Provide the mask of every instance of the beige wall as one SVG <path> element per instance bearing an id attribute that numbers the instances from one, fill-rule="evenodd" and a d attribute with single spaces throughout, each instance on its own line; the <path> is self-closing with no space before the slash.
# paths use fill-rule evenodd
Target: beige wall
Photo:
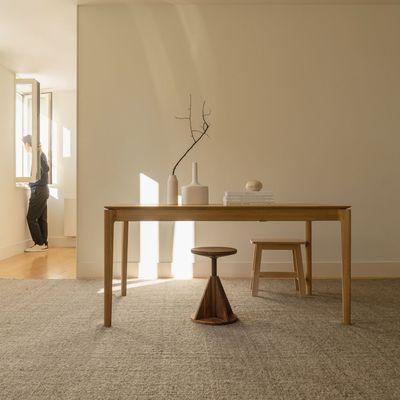
<path id="1" fill-rule="evenodd" d="M 181 185 L 189 182 L 191 160 L 199 161 L 200 182 L 210 185 L 211 202 L 220 202 L 224 190 L 240 190 L 248 179 L 261 179 L 266 187 L 273 189 L 277 202 L 319 202 L 348 203 L 353 206 L 353 259 L 357 274 L 399 274 L 400 248 L 398 241 L 400 190 L 399 186 L 400 110 L 400 6 L 325 5 L 280 6 L 268 5 L 183 6 L 163 5 L 139 6 L 79 6 L 78 71 L 78 272 L 80 277 L 102 275 L 103 233 L 102 207 L 107 203 L 139 202 L 139 174 L 144 173 L 160 183 L 160 200 L 165 201 L 165 183 L 174 162 L 189 142 L 186 125 L 173 116 L 185 112 L 188 93 L 192 93 L 196 107 L 205 98 L 212 110 L 210 136 L 194 151 L 177 172 Z M 251 258 L 250 236 L 300 236 L 303 232 L 302 224 L 233 224 L 201 223 L 196 225 L 196 245 L 233 245 L 239 251 L 222 270 L 225 274 L 247 275 Z M 338 274 L 340 254 L 337 223 L 315 223 L 314 256 L 319 273 Z M 160 230 L 160 262 L 169 262 L 171 257 L 171 225 L 162 223 Z M 130 261 L 139 261 L 137 238 L 131 241 Z M 268 260 L 287 261 L 286 255 L 274 254 Z"/>
<path id="2" fill-rule="evenodd" d="M 22 251 L 28 243 L 29 237 L 26 226 L 25 220 L 27 200 L 27 191 L 21 188 L 17 188 L 15 184 L 15 162 L 14 157 L 15 139 L 14 126 L 15 90 L 14 81 L 15 77 L 14 73 L 5 68 L 0 65 L 0 136 L 1 140 L 0 175 L 0 259 L 9 257 Z"/>
<path id="3" fill-rule="evenodd" d="M 76 199 L 76 91 L 53 91 L 53 140 L 56 140 L 56 150 L 53 154 L 53 159 L 56 165 L 56 169 L 53 174 L 55 177 L 55 187 L 51 190 L 51 194 L 48 204 L 49 236 L 49 242 L 50 246 L 72 247 L 76 245 L 76 238 L 72 237 L 66 237 L 64 234 L 64 199 Z M 70 153 L 64 152 L 64 143 L 63 139 L 64 135 L 69 135 L 70 132 Z"/>

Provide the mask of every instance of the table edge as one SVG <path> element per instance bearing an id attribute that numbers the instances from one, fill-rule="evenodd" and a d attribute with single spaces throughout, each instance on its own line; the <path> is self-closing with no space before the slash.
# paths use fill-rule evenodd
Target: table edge
<path id="1" fill-rule="evenodd" d="M 198 210 L 215 210 L 254 209 L 349 209 L 353 206 L 349 205 L 315 204 L 283 204 L 261 205 L 229 205 L 225 206 L 221 204 L 216 204 L 214 205 L 110 205 L 104 206 L 104 210 L 142 210 L 146 209 L 161 210 L 191 210 L 189 209 Z"/>

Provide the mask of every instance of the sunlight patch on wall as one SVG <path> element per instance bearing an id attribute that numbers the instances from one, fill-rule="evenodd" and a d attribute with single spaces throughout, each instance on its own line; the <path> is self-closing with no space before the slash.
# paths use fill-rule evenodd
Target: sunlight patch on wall
<path id="1" fill-rule="evenodd" d="M 41 147 L 42 151 L 46 154 L 47 158 L 49 155 L 49 130 L 51 121 L 48 117 L 42 114 L 40 114 L 40 139 Z"/>
<path id="2" fill-rule="evenodd" d="M 71 141 L 72 135 L 71 137 L 71 132 L 68 128 L 64 127 L 62 128 L 63 148 L 63 158 L 67 158 L 71 157 Z"/>
<path id="3" fill-rule="evenodd" d="M 159 250 L 159 222 L 151 221 L 140 222 L 140 247 L 139 278 L 153 279 L 157 278 L 158 272 Z M 159 183 L 141 172 L 140 174 L 140 205 L 155 205 L 159 204 Z"/>
<path id="4" fill-rule="evenodd" d="M 57 184 L 59 183 L 58 178 L 58 126 L 57 124 L 53 119 L 52 124 L 52 144 L 51 142 L 52 150 L 52 182 L 53 184 Z"/>
<path id="5" fill-rule="evenodd" d="M 49 189 L 49 193 L 51 197 L 58 200 L 59 198 L 58 189 L 53 187 L 50 187 Z"/>
<path id="6" fill-rule="evenodd" d="M 173 252 L 173 256 L 171 269 L 171 273 L 174 278 L 181 279 L 189 279 L 193 278 L 193 268 L 194 256 L 191 252 L 191 250 L 194 246 L 194 239 L 195 225 L 193 221 L 176 221 L 174 225 Z M 180 195 L 178 203 L 181 204 L 181 197 Z"/>
<path id="7" fill-rule="evenodd" d="M 179 221 L 175 223 L 173 245 L 173 259 L 171 271 L 174 278 L 183 279 L 191 279 L 193 276 L 193 268 L 194 256 L 191 252 L 191 250 L 194 246 L 194 221 Z"/>

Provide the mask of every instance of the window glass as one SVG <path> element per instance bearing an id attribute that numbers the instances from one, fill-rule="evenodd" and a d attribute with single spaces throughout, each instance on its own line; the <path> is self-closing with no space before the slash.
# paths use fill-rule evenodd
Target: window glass
<path id="1" fill-rule="evenodd" d="M 32 152 L 27 151 L 23 142 L 23 137 L 29 135 L 32 137 L 32 142 L 36 142 L 37 132 L 33 132 L 33 120 L 32 97 L 33 85 L 29 83 L 24 83 L 18 84 L 17 82 L 16 89 L 16 119 L 15 123 L 16 135 L 16 141 L 15 145 L 16 153 L 16 176 L 19 177 L 28 179 L 32 177 L 33 172 L 32 156 Z"/>
<path id="2" fill-rule="evenodd" d="M 46 92 L 40 93 L 40 85 L 35 79 L 16 79 L 16 86 L 15 125 L 15 160 L 16 182 L 31 182 L 39 179 L 40 173 L 40 150 L 46 155 L 50 169 L 49 172 L 49 183 L 52 183 L 52 152 L 53 148 L 52 137 L 52 92 Z M 24 137 L 29 137 L 32 146 L 26 146 L 24 143 Z"/>

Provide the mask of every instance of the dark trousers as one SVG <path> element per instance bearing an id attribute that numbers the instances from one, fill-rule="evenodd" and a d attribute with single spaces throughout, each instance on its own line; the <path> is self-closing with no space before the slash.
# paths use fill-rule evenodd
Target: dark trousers
<path id="1" fill-rule="evenodd" d="M 29 202 L 29 206 L 27 216 L 27 220 L 32 239 L 33 239 L 34 243 L 40 245 L 47 244 L 48 237 L 47 216 L 47 202 L 49 195 L 49 190 L 47 186 L 40 186 L 31 188 L 31 196 Z"/>

